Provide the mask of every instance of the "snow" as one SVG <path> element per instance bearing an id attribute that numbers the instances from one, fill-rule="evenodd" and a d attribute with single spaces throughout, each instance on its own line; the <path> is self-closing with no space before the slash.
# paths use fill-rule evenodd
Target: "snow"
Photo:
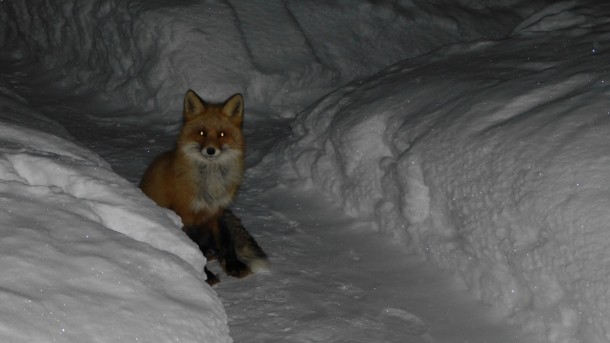
<path id="1" fill-rule="evenodd" d="M 65 138 L 66 132 L 35 112 L 23 112 L 23 117 L 16 117 L 23 105 L 4 97 L 2 101 L 4 114 L 13 114 L 12 119 L 2 119 L 1 135 L 0 192 L 2 232 L 0 265 L 3 271 L 0 279 L 2 300 L 0 334 L 6 342 L 80 341 L 99 342 L 127 340 L 158 341 L 227 341 L 226 315 L 217 297 L 203 281 L 200 272 L 204 262 L 198 250 L 181 233 L 179 220 L 175 214 L 157 208 L 132 185 L 112 171 L 107 163 L 86 149 Z"/>
<path id="2" fill-rule="evenodd" d="M 394 62 L 426 52 L 445 44 L 485 37 L 499 38 L 508 33 L 521 17 L 532 12 L 535 4 L 521 5 L 519 10 L 510 9 L 510 5 L 519 1 L 509 0 L 495 8 L 475 8 L 466 1 L 431 4 L 398 4 L 343 0 L 331 3 L 316 1 L 269 1 L 257 5 L 242 1 L 183 1 L 173 5 L 156 2 L 138 1 L 117 3 L 105 0 L 46 2 L 32 0 L 20 2 L 4 1 L 0 18 L 5 28 L 0 40 L 1 45 L 7 48 L 4 58 L 21 61 L 32 59 L 43 65 L 46 71 L 55 70 L 65 75 L 56 82 L 65 87 L 76 87 L 78 92 L 95 91 L 108 97 L 109 102 L 135 104 L 144 109 L 163 112 L 162 116 L 154 115 L 147 120 L 164 119 L 171 114 L 174 122 L 180 118 L 173 115 L 180 106 L 186 89 L 199 90 L 211 99 L 224 100 L 228 93 L 244 92 L 248 95 L 250 104 L 263 110 L 290 116 L 322 95 L 343 83 L 376 71 Z M 443 11 L 445 5 L 452 9 L 456 16 Z M 492 19 L 488 16 L 496 12 L 501 13 Z M 475 25 L 478 20 L 487 25 Z"/>
<path id="3" fill-rule="evenodd" d="M 281 341 L 602 342 L 610 340 L 607 261 L 610 158 L 607 153 L 610 110 L 608 99 L 608 5 L 601 2 L 503 0 L 485 4 L 468 1 L 286 1 L 116 2 L 105 0 L 48 2 L 0 0 L 0 184 L 1 218 L 0 337 L 10 342 L 176 341 L 180 342 Z M 245 95 L 248 172 L 235 210 L 271 257 L 272 271 L 236 281 L 225 276 L 215 290 L 207 286 L 201 273 L 205 260 L 180 229 L 179 218 L 148 200 L 135 186 L 147 163 L 159 152 L 170 147 L 180 121 L 180 109 L 185 90 L 194 89 L 207 100 L 221 100 L 238 91 Z"/>
<path id="4" fill-rule="evenodd" d="M 331 196 L 353 217 L 377 222 L 378 230 L 391 233 L 439 265 L 455 270 L 477 297 L 501 311 L 512 322 L 545 335 L 550 342 L 569 342 L 577 338 L 596 343 L 610 339 L 609 305 L 605 300 L 610 275 L 607 271 L 608 216 L 610 171 L 609 145 L 608 58 L 600 38 L 607 34 L 607 18 L 598 17 L 600 9 L 583 8 L 562 2 L 523 22 L 510 39 L 448 47 L 426 56 L 398 63 L 371 77 L 357 81 L 326 96 L 295 119 L 292 139 L 278 150 L 285 156 L 287 168 Z"/>

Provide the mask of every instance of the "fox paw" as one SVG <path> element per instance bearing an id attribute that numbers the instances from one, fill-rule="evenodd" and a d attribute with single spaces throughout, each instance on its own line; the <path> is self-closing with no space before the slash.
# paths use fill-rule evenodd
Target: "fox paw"
<path id="1" fill-rule="evenodd" d="M 217 276 L 207 269 L 207 267 L 204 267 L 204 271 L 206 275 L 207 278 L 206 281 L 210 286 L 212 286 L 220 282 L 220 280 Z"/>
<path id="2" fill-rule="evenodd" d="M 229 275 L 238 278 L 242 278 L 252 273 L 252 272 L 249 267 L 242 262 L 238 260 L 235 260 L 231 261 L 226 261 L 224 265 L 225 272 Z"/>

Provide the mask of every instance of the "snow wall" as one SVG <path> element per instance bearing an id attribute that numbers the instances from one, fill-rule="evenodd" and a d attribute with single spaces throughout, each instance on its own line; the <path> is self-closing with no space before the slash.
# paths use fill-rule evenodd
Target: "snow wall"
<path id="1" fill-rule="evenodd" d="M 314 100 L 341 84 L 360 76 L 364 76 L 405 58 L 417 55 L 443 45 L 484 37 L 497 38 L 506 36 L 525 14 L 534 10 L 536 2 L 508 0 L 482 6 L 466 1 L 439 1 L 434 4 L 424 1 L 299 1 L 153 1 L 88 0 L 84 1 L 5 1 L 0 3 L 0 45 L 4 49 L 0 53 L 4 59 L 41 66 L 41 72 L 55 71 L 59 88 L 82 92 L 93 91 L 104 94 L 114 103 L 136 104 L 145 110 L 174 114 L 181 106 L 184 93 L 189 87 L 210 100 L 224 100 L 228 93 L 243 92 L 250 107 L 285 116 L 292 116 Z M 169 120 L 155 114 L 147 120 Z M 172 116 L 173 121 L 181 120 L 179 116 Z"/>
<path id="2" fill-rule="evenodd" d="M 418 58 L 398 63 L 372 76 L 356 81 L 322 98 L 295 118 L 292 139 L 276 151 L 285 157 L 285 175 L 295 175 L 327 193 L 354 217 L 373 221 L 380 231 L 397 236 L 412 250 L 421 252 L 438 265 L 454 270 L 476 296 L 500 310 L 508 319 L 550 342 L 610 342 L 610 149 L 610 59 L 608 5 L 582 6 L 576 2 L 561 2 L 545 9 L 524 21 L 509 39 L 452 46 Z"/>

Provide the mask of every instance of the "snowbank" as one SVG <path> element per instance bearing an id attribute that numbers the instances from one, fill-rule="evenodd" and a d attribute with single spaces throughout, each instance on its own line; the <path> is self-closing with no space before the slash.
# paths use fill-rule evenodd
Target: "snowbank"
<path id="1" fill-rule="evenodd" d="M 392 233 L 440 265 L 454 270 L 478 297 L 502 311 L 511 321 L 545 337 L 550 342 L 607 342 L 610 338 L 610 270 L 607 265 L 610 258 L 610 153 L 609 51 L 607 47 L 609 6 L 581 6 L 573 1 L 556 4 L 532 16 L 517 28 L 511 39 L 452 46 L 396 65 L 333 92 L 297 116 L 291 140 L 276 150 L 287 162 L 284 166 L 287 177 L 295 174 L 327 193 L 353 216 L 377 222 L 380 231 Z M 267 163 L 275 163 L 275 156 L 268 156 Z"/>
<path id="2" fill-rule="evenodd" d="M 532 12 L 539 2 L 503 1 L 497 5 L 477 6 L 468 1 L 406 2 L 395 3 L 343 0 L 330 3 L 317 1 L 268 1 L 252 3 L 245 1 L 213 1 L 166 3 L 145 1 L 126 2 L 107 0 L 71 1 L 29 1 L 0 1 L 0 44 L 4 49 L 0 54 L 2 58 L 40 66 L 46 74 L 50 69 L 59 74 L 58 81 L 62 89 L 73 88 L 78 92 L 93 91 L 107 94 L 109 100 L 116 104 L 122 100 L 148 110 L 159 110 L 174 115 L 187 88 L 198 90 L 210 100 L 223 100 L 229 93 L 245 92 L 249 106 L 288 117 L 338 85 L 373 72 L 407 57 L 412 57 L 446 44 L 484 37 L 496 38 L 508 35 L 524 13 Z M 147 119 L 168 122 L 167 117 L 152 115 Z"/>
<path id="3" fill-rule="evenodd" d="M 0 231 L 2 238 L 0 242 L 0 300 L 0 337 L 7 342 L 105 342 L 126 340 L 131 341 L 232 342 L 228 335 L 227 319 L 220 301 L 201 277 L 204 260 L 198 249 L 181 232 L 179 219 L 168 211 L 159 209 L 134 186 L 115 174 L 108 165 L 91 152 L 72 142 L 63 128 L 34 112 L 29 105 L 5 87 L 0 87 L 0 181 Z"/>

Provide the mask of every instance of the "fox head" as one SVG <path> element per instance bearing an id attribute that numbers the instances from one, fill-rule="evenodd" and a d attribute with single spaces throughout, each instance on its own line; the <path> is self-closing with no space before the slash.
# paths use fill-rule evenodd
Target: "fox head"
<path id="1" fill-rule="evenodd" d="M 193 90 L 188 90 L 185 96 L 183 113 L 184 123 L 178 141 L 178 147 L 188 156 L 198 162 L 207 165 L 217 164 L 222 165 L 228 165 L 236 163 L 241 167 L 243 160 L 244 143 L 242 133 L 242 129 L 244 109 L 243 98 L 240 93 L 229 97 L 223 104 L 212 104 L 204 102 Z"/>

